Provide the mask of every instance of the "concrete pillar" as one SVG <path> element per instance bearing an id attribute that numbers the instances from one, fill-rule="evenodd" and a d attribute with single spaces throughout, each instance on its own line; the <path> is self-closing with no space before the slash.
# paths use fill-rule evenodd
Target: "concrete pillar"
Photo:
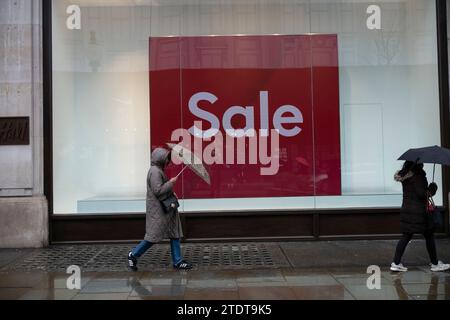
<path id="1" fill-rule="evenodd" d="M 47 201 L 43 194 L 43 131 L 42 42 L 42 0 L 0 0 L 0 117 L 24 116 L 30 118 L 30 146 L 0 146 L 0 248 L 42 247 L 48 245 L 48 208 Z"/>

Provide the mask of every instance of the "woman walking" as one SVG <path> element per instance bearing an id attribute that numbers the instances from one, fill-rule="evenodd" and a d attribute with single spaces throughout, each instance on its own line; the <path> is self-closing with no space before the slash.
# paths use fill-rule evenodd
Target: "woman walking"
<path id="1" fill-rule="evenodd" d="M 164 170 L 170 162 L 170 151 L 162 148 L 158 148 L 153 151 L 152 156 L 151 168 L 148 173 L 147 180 L 146 213 L 146 234 L 144 240 L 128 254 L 128 266 L 133 271 L 137 271 L 138 259 L 150 248 L 155 244 L 165 239 L 170 239 L 172 263 L 174 268 L 179 269 L 191 269 L 192 265 L 188 262 L 182 259 L 180 244 L 180 240 L 183 236 L 178 210 L 166 213 L 160 201 L 166 198 L 173 192 L 173 188 L 177 181 L 177 178 L 167 179 Z"/>
<path id="2" fill-rule="evenodd" d="M 434 230 L 428 228 L 426 207 L 428 202 L 428 197 L 436 195 L 437 186 L 434 182 L 429 185 L 427 180 L 425 171 L 423 169 L 423 164 L 419 164 L 411 161 L 406 161 L 401 170 L 395 174 L 395 180 L 402 183 L 403 193 L 403 200 L 400 217 L 401 221 L 401 230 L 403 234 L 397 245 L 394 260 L 391 266 L 390 271 L 403 272 L 409 270 L 401 264 L 401 260 L 407 246 L 416 232 L 424 235 L 426 242 L 426 246 L 431 262 L 431 272 L 450 270 L 450 265 L 438 261 L 434 237 Z"/>

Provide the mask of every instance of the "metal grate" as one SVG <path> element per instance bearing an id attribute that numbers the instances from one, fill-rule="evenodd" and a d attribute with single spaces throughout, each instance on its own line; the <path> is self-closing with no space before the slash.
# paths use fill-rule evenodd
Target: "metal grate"
<path id="1" fill-rule="evenodd" d="M 125 271 L 127 267 L 126 257 L 132 245 L 75 245 L 73 246 L 54 246 L 44 249 L 36 250 L 18 261 L 6 266 L 1 270 L 22 270 L 26 271 L 37 270 L 59 272 L 65 271 L 68 266 L 73 265 L 80 266 L 84 272 L 95 271 Z M 262 268 L 279 268 L 289 266 L 285 256 L 281 254 L 278 246 L 262 243 L 246 244 L 238 243 L 218 244 L 186 244 L 182 246 L 183 257 L 194 264 L 195 269 L 239 269 Z M 170 245 L 155 245 L 143 256 L 139 260 L 139 267 L 141 271 L 159 270 L 171 267 Z"/>

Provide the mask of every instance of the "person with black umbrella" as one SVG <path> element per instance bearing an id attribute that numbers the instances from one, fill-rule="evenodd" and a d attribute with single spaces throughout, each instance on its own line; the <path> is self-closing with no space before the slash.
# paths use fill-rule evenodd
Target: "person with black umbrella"
<path id="1" fill-rule="evenodd" d="M 403 201 L 400 214 L 402 237 L 397 245 L 394 259 L 389 270 L 397 272 L 404 272 L 408 270 L 401 262 L 402 257 L 408 244 L 411 240 L 414 234 L 419 233 L 424 235 L 426 242 L 426 246 L 431 262 L 431 271 L 436 272 L 450 269 L 450 265 L 438 260 L 434 236 L 434 230 L 428 227 L 426 207 L 428 202 L 428 198 L 434 196 L 437 191 L 437 186 L 434 182 L 429 185 L 423 167 L 423 163 L 419 163 L 420 157 L 413 161 L 407 160 L 403 165 L 402 169 L 395 174 L 395 180 L 402 183 L 403 195 Z"/>

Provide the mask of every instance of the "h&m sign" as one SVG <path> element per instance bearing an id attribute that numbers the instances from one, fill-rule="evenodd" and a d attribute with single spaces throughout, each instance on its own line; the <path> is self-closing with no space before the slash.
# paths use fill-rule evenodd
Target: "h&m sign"
<path id="1" fill-rule="evenodd" d="M 0 145 L 30 145 L 30 132 L 29 117 L 0 117 Z"/>

